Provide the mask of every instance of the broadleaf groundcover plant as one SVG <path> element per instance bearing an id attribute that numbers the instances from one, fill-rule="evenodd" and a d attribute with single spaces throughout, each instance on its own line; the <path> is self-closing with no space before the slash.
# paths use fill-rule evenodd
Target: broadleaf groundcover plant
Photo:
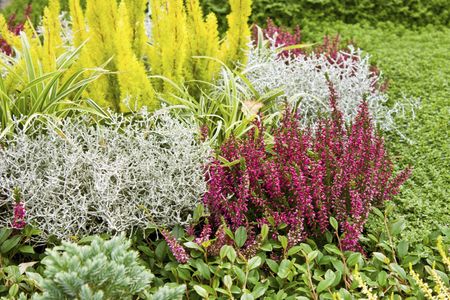
<path id="1" fill-rule="evenodd" d="M 359 249 L 358 239 L 372 206 L 378 206 L 398 193 L 400 185 L 409 177 L 411 169 L 407 168 L 394 176 L 394 166 L 385 149 L 383 139 L 374 128 L 369 112 L 367 102 L 362 101 L 355 119 L 350 125 L 346 125 L 341 112 L 337 107 L 338 96 L 330 82 L 330 96 L 331 116 L 320 120 L 316 129 L 301 129 L 299 117 L 287 109 L 278 129 L 273 130 L 274 144 L 271 150 L 264 142 L 264 127 L 260 124 L 242 140 L 230 139 L 222 145 L 219 155 L 233 164 L 222 165 L 222 160 L 216 159 L 210 166 L 208 174 L 209 188 L 203 200 L 210 210 L 213 224 L 218 225 L 222 218 L 233 228 L 241 226 L 252 226 L 256 223 L 273 225 L 273 230 L 283 224 L 287 225 L 288 234 L 293 244 L 312 236 L 317 236 L 329 229 L 329 217 L 335 217 L 344 236 L 341 247 L 347 250 Z"/>

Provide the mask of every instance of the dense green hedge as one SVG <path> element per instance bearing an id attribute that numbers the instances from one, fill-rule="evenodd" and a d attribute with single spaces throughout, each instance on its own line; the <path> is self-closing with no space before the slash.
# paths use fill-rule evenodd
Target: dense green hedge
<path id="1" fill-rule="evenodd" d="M 409 27 L 417 25 L 421 26 L 426 24 L 445 25 L 450 25 L 450 1 L 446 0 L 275 0 L 253 0 L 253 21 L 259 24 L 264 23 L 267 17 L 274 19 L 276 23 L 290 27 L 297 25 L 304 25 L 305 21 L 325 21 L 340 20 L 346 23 L 351 23 L 366 22 L 374 24 L 380 21 L 390 21 L 403 24 Z M 201 0 L 206 11 L 213 11 L 222 16 L 226 15 L 229 8 L 227 2 L 222 0 Z M 224 18 L 221 18 L 221 25 L 224 25 Z"/>
<path id="2" fill-rule="evenodd" d="M 306 22 L 340 20 L 350 24 L 361 22 L 376 23 L 380 21 L 390 21 L 412 27 L 416 25 L 420 26 L 430 24 L 450 26 L 450 1 L 446 0 L 275 0 L 253 0 L 253 13 L 252 20 L 259 24 L 265 23 L 267 17 L 274 19 L 278 25 L 284 25 L 290 27 L 297 25 L 302 25 Z M 7 14 L 15 12 L 21 14 L 25 6 L 29 3 L 33 3 L 33 11 L 32 18 L 34 22 L 38 21 L 48 0 L 14 0 L 10 6 L 3 11 Z M 218 0 L 200 0 L 206 12 L 212 11 L 219 15 L 219 22 L 222 29 L 226 26 L 226 15 L 229 11 L 228 1 Z M 67 7 L 68 0 L 61 0 L 63 9 Z"/>

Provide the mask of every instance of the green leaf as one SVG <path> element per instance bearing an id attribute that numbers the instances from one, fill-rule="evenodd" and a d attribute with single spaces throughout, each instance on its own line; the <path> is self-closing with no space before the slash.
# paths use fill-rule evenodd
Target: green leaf
<path id="1" fill-rule="evenodd" d="M 266 262 L 269 267 L 270 268 L 272 272 L 277 273 L 278 273 L 279 267 L 276 261 L 275 261 L 271 259 L 266 259 Z"/>
<path id="2" fill-rule="evenodd" d="M 268 288 L 269 284 L 269 283 L 267 280 L 266 283 L 263 284 L 260 282 L 256 284 L 252 292 L 252 294 L 255 299 L 264 296 Z"/>
<path id="3" fill-rule="evenodd" d="M 267 242 L 259 248 L 262 250 L 268 252 L 273 250 L 273 247 L 271 243 L 269 242 Z"/>
<path id="4" fill-rule="evenodd" d="M 244 283 L 246 279 L 244 278 L 246 277 L 244 271 L 240 268 L 237 266 L 233 266 L 233 270 L 236 275 L 237 278 L 241 284 L 245 284 Z"/>
<path id="5" fill-rule="evenodd" d="M 269 231 L 269 226 L 267 224 L 263 224 L 262 228 L 261 229 L 261 239 L 264 240 L 267 238 Z"/>
<path id="6" fill-rule="evenodd" d="M 248 261 L 248 269 L 251 270 L 252 270 L 259 267 L 261 265 L 262 261 L 260 257 L 258 256 L 256 256 L 252 258 Z"/>
<path id="7" fill-rule="evenodd" d="M 24 245 L 20 247 L 19 248 L 19 252 L 29 254 L 34 254 L 35 252 L 33 247 L 29 245 Z"/>
<path id="8" fill-rule="evenodd" d="M 307 255 L 307 261 L 310 262 L 314 260 L 318 255 L 320 252 L 317 250 L 315 250 L 311 252 Z"/>
<path id="9" fill-rule="evenodd" d="M 185 242 L 187 243 L 182 244 L 186 247 L 190 249 L 194 249 L 199 251 L 204 252 L 204 251 L 201 246 L 200 247 L 197 243 L 193 242 Z"/>
<path id="10" fill-rule="evenodd" d="M 400 220 L 392 224 L 391 225 L 391 231 L 392 235 L 396 236 L 397 235 L 404 229 L 405 225 L 405 221 L 404 219 L 400 219 Z"/>
<path id="11" fill-rule="evenodd" d="M 13 231 L 11 228 L 5 227 L 0 229 L 0 245 L 10 236 Z"/>
<path id="12" fill-rule="evenodd" d="M 15 298 L 15 297 L 17 294 L 19 290 L 19 285 L 17 283 L 13 284 L 9 289 L 9 293 L 8 291 L 9 296 Z"/>
<path id="13" fill-rule="evenodd" d="M 401 258 L 405 257 L 408 253 L 409 248 L 409 244 L 406 240 L 401 240 L 397 246 L 397 253 L 400 258 Z"/>
<path id="14" fill-rule="evenodd" d="M 353 253 L 351 253 L 347 259 L 347 261 L 346 261 L 348 266 L 351 267 L 355 266 L 361 258 L 362 258 L 361 253 L 355 252 Z"/>
<path id="15" fill-rule="evenodd" d="M 373 256 L 378 260 L 384 263 L 385 264 L 389 264 L 390 260 L 382 253 L 378 252 L 373 252 Z"/>
<path id="16" fill-rule="evenodd" d="M 340 256 L 341 254 L 342 256 L 342 253 L 337 246 L 330 244 L 325 245 L 324 247 L 327 252 L 336 254 Z"/>
<path id="17" fill-rule="evenodd" d="M 333 217 L 330 217 L 330 221 L 329 219 L 331 226 L 334 228 L 332 229 L 338 230 L 338 224 L 337 220 Z"/>
<path id="18" fill-rule="evenodd" d="M 196 267 L 200 274 L 204 279 L 208 280 L 212 277 L 210 276 L 211 274 L 209 268 L 209 267 L 203 260 L 199 259 L 196 262 Z"/>
<path id="19" fill-rule="evenodd" d="M 392 264 L 389 264 L 390 269 L 394 271 L 398 274 L 399 274 L 402 279 L 407 279 L 407 275 L 405 271 L 402 267 L 395 263 L 390 263 Z"/>
<path id="20" fill-rule="evenodd" d="M 320 293 L 330 287 L 333 283 L 336 277 L 334 273 L 330 270 L 328 270 L 325 275 L 325 279 L 320 282 L 317 287 L 317 293 Z"/>
<path id="21" fill-rule="evenodd" d="M 252 294 L 246 293 L 242 295 L 240 299 L 243 300 L 254 300 L 254 298 Z"/>
<path id="22" fill-rule="evenodd" d="M 240 248 L 244 245 L 247 239 L 247 233 L 245 227 L 242 226 L 238 228 L 235 233 L 235 242 L 237 247 Z"/>
<path id="23" fill-rule="evenodd" d="M 202 287 L 198 285 L 196 285 L 195 284 L 194 289 L 197 293 L 199 295 L 203 298 L 208 298 L 208 292 Z"/>
<path id="24" fill-rule="evenodd" d="M 290 256 L 291 256 L 299 252 L 299 251 L 303 248 L 299 246 L 296 246 L 292 247 L 288 250 L 287 255 Z"/>
<path id="25" fill-rule="evenodd" d="M 289 273 L 290 273 L 290 269 L 292 265 L 292 263 L 290 260 L 284 259 L 283 259 L 279 266 L 279 269 L 277 273 L 278 276 L 283 279 L 288 277 Z"/>
<path id="26" fill-rule="evenodd" d="M 284 236 L 280 236 L 282 235 L 278 236 L 278 240 L 279 240 L 281 244 L 283 249 L 286 249 L 288 244 L 288 239 Z"/>
<path id="27" fill-rule="evenodd" d="M 21 235 L 17 235 L 13 237 L 4 241 L 0 247 L 0 252 L 4 254 L 8 253 L 11 250 L 16 246 L 18 245 L 21 239 Z"/>
<path id="28" fill-rule="evenodd" d="M 387 282 L 387 273 L 383 270 L 379 272 L 377 276 L 377 280 L 378 284 L 382 287 L 385 287 Z"/>
<path id="29" fill-rule="evenodd" d="M 226 289 L 230 289 L 232 285 L 233 284 L 232 279 L 230 275 L 225 275 L 223 279 L 223 281 L 224 285 L 228 288 Z"/>

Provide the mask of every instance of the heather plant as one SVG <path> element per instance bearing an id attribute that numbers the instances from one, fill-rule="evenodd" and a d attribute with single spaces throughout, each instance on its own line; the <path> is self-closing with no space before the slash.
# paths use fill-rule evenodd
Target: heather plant
<path id="1" fill-rule="evenodd" d="M 358 241 L 371 208 L 382 204 L 397 194 L 401 185 L 409 177 L 410 169 L 406 169 L 394 176 L 394 167 L 384 147 L 384 139 L 375 131 L 366 100 L 361 102 L 355 120 L 347 127 L 342 113 L 337 106 L 338 100 L 336 92 L 330 82 L 330 97 L 331 117 L 321 119 L 317 124 L 317 128 L 301 129 L 299 117 L 287 109 L 279 127 L 272 132 L 274 143 L 272 150 L 267 147 L 264 140 L 264 127 L 260 125 L 249 132 L 247 136 L 241 139 L 232 138 L 225 142 L 219 152 L 220 158 L 210 164 L 208 174 L 208 190 L 203 200 L 211 212 L 211 220 L 215 226 L 219 226 L 221 218 L 234 229 L 240 226 L 253 226 L 253 224 L 270 224 L 275 230 L 284 223 L 292 239 L 300 241 L 310 237 L 320 236 L 330 227 L 329 218 L 335 217 L 344 235 L 341 245 L 342 249 L 359 249 Z M 223 159 L 229 163 L 223 164 Z"/>
<path id="2" fill-rule="evenodd" d="M 154 277 L 152 273 L 138 263 L 138 253 L 129 249 L 131 245 L 130 241 L 126 240 L 122 237 L 117 237 L 107 241 L 95 236 L 90 245 L 81 246 L 71 243 L 64 242 L 62 245 L 46 251 L 47 256 L 42 260 L 45 270 L 42 277 L 35 273 L 29 275 L 36 280 L 43 292 L 34 294 L 32 299 L 99 299 L 136 299 L 136 295 L 141 299 L 152 299 L 148 292 L 150 283 Z M 185 288 L 177 288 L 171 293 L 161 291 L 155 299 L 179 299 Z"/>
<path id="3" fill-rule="evenodd" d="M 53 235 L 60 239 L 99 233 L 131 232 L 139 228 L 143 229 L 151 225 L 168 226 L 188 223 L 192 211 L 200 201 L 206 188 L 204 180 L 204 164 L 208 161 L 209 147 L 196 141 L 197 129 L 181 123 L 162 111 L 154 115 L 143 112 L 130 117 L 115 114 L 103 124 L 90 124 L 86 118 L 76 118 L 61 120 L 57 130 L 36 125 L 36 131 L 28 132 L 18 129 L 16 134 L 4 144 L 0 151 L 0 170 L 2 197 L 0 201 L 0 224 L 9 227 L 14 217 L 14 203 L 10 197 L 17 186 L 22 192 L 22 202 L 27 210 L 23 221 L 36 226 L 42 230 L 42 235 L 36 239 L 45 242 L 49 236 Z"/>
<path id="4" fill-rule="evenodd" d="M 395 103 L 394 105 L 388 105 L 389 98 L 384 92 L 385 84 L 382 79 L 380 72 L 369 64 L 369 55 L 363 56 L 361 50 L 355 49 L 349 44 L 347 51 L 339 50 L 338 42 L 327 38 L 321 46 L 317 47 L 317 52 L 307 53 L 301 53 L 300 49 L 292 49 L 296 55 L 279 55 L 284 53 L 277 39 L 269 36 L 269 41 L 260 41 L 250 49 L 248 62 L 242 73 L 252 85 L 256 91 L 260 92 L 272 89 L 280 89 L 284 92 L 276 99 L 281 104 L 286 102 L 292 107 L 298 107 L 302 117 L 301 121 L 303 126 L 315 124 L 321 114 L 330 112 L 328 101 L 330 95 L 327 81 L 330 80 L 334 85 L 339 96 L 338 107 L 342 112 L 347 124 L 357 116 L 359 102 L 362 98 L 366 100 L 376 126 L 380 127 L 384 130 L 396 130 L 394 117 L 404 112 L 406 104 Z"/>

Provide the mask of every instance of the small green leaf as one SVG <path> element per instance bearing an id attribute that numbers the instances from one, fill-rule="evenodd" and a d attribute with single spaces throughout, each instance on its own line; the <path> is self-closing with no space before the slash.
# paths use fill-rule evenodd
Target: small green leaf
<path id="1" fill-rule="evenodd" d="M 262 250 L 268 252 L 273 250 L 273 247 L 271 243 L 269 242 L 267 242 L 259 248 Z"/>
<path id="2" fill-rule="evenodd" d="M 317 250 L 315 250 L 311 252 L 307 255 L 307 261 L 310 262 L 314 260 L 318 255 L 320 252 Z"/>
<path id="3" fill-rule="evenodd" d="M 238 228 L 235 233 L 235 242 L 237 247 L 240 248 L 244 245 L 247 239 L 247 233 L 245 227 L 242 226 Z"/>
<path id="4" fill-rule="evenodd" d="M 342 253 L 337 246 L 336 246 L 332 244 L 328 244 L 324 246 L 324 247 L 327 252 L 339 255 L 339 256 L 343 254 Z"/>
<path id="5" fill-rule="evenodd" d="M 299 252 L 302 248 L 299 246 L 295 246 L 293 247 L 292 247 L 288 250 L 287 255 L 290 256 L 291 256 Z"/>
<path id="6" fill-rule="evenodd" d="M 196 285 L 195 284 L 194 289 L 197 293 L 199 295 L 203 298 L 208 298 L 208 292 L 202 287 L 198 285 Z"/>
<path id="7" fill-rule="evenodd" d="M 0 229 L 0 245 L 10 236 L 13 231 L 12 229 L 7 227 L 4 227 Z"/>
<path id="8" fill-rule="evenodd" d="M 260 283 L 262 282 L 257 283 L 252 292 L 253 297 L 256 299 L 263 296 L 266 292 L 268 288 L 269 284 L 268 280 L 265 284 Z"/>
<path id="9" fill-rule="evenodd" d="M 283 249 L 286 249 L 288 244 L 288 239 L 284 236 L 280 236 L 282 235 L 278 236 L 278 240 L 279 240 L 281 244 Z"/>
<path id="10" fill-rule="evenodd" d="M 405 271 L 402 267 L 395 263 L 391 263 L 390 265 L 389 263 L 389 267 L 398 274 L 399 274 L 402 279 L 407 279 L 407 275 Z"/>
<path id="11" fill-rule="evenodd" d="M 190 249 L 194 249 L 199 251 L 204 252 L 204 251 L 197 243 L 193 242 L 185 242 L 187 243 L 182 244 L 186 247 Z"/>
<path id="12" fill-rule="evenodd" d="M 248 261 L 248 269 L 251 270 L 252 270 L 260 266 L 262 261 L 260 257 L 258 256 L 256 256 L 252 258 Z"/>
<path id="13" fill-rule="evenodd" d="M 246 293 L 242 295 L 240 299 L 243 300 L 254 300 L 254 298 L 252 294 Z"/>
<path id="14" fill-rule="evenodd" d="M 19 252 L 29 254 L 34 254 L 35 252 L 33 247 L 29 245 L 24 245 L 20 247 L 19 248 Z"/>
<path id="15" fill-rule="evenodd" d="M 382 287 L 385 287 L 387 282 L 387 273 L 383 270 L 379 272 L 377 276 L 377 280 L 378 284 Z"/>
<path id="16" fill-rule="evenodd" d="M 408 253 L 409 247 L 409 243 L 407 241 L 403 240 L 402 241 L 401 240 L 397 246 L 397 253 L 400 258 L 401 258 L 405 257 Z"/>
<path id="17" fill-rule="evenodd" d="M 283 279 L 288 277 L 287 276 L 289 275 L 291 266 L 292 266 L 292 262 L 286 259 L 283 259 L 279 266 L 279 269 L 277 273 L 278 276 Z"/>
<path id="18" fill-rule="evenodd" d="M 264 240 L 267 238 L 269 231 L 269 226 L 267 224 L 263 224 L 262 228 L 261 229 L 261 239 Z"/>
<path id="19" fill-rule="evenodd" d="M 330 270 L 328 270 L 325 275 L 325 279 L 320 282 L 317 287 L 317 293 L 320 293 L 330 287 L 333 283 L 336 277 L 334 273 Z"/>
<path id="20" fill-rule="evenodd" d="M 210 276 L 211 274 L 209 268 L 209 267 L 203 260 L 199 259 L 198 259 L 195 264 L 197 269 L 202 277 L 207 280 L 209 280 L 211 276 Z"/>
<path id="21" fill-rule="evenodd" d="M 4 241 L 0 247 L 0 252 L 4 254 L 8 253 L 11 250 L 16 246 L 17 246 L 21 239 L 21 235 L 17 235 L 13 237 Z"/>
<path id="22" fill-rule="evenodd" d="M 233 270 L 236 275 L 237 278 L 241 284 L 245 284 L 244 283 L 246 279 L 244 278 L 246 277 L 244 271 L 240 268 L 237 266 L 233 266 Z"/>
<path id="23" fill-rule="evenodd" d="M 378 252 L 373 252 L 373 256 L 378 260 L 384 263 L 385 264 L 389 264 L 390 260 L 382 253 Z"/>
<path id="24" fill-rule="evenodd" d="M 355 252 L 353 253 L 351 253 L 347 259 L 347 261 L 346 261 L 348 266 L 351 267 L 355 266 L 361 258 L 362 258 L 361 253 Z"/>
<path id="25" fill-rule="evenodd" d="M 223 282 L 225 286 L 226 286 L 228 290 L 231 288 L 232 284 L 232 279 L 230 275 L 225 275 L 223 279 Z"/>
<path id="26" fill-rule="evenodd" d="M 19 285 L 16 283 L 12 285 L 9 289 L 9 296 L 15 298 L 15 297 L 17 294 L 19 290 Z"/>
<path id="27" fill-rule="evenodd" d="M 337 220 L 333 217 L 330 217 L 330 225 L 334 228 L 332 229 L 338 230 L 338 224 Z"/>
<path id="28" fill-rule="evenodd" d="M 405 221 L 404 219 L 400 219 L 400 220 L 396 222 L 391 225 L 391 231 L 392 235 L 396 236 L 397 235 L 404 229 L 405 225 Z"/>
<path id="29" fill-rule="evenodd" d="M 269 267 L 270 268 L 272 272 L 277 273 L 278 273 L 279 267 L 276 261 L 275 261 L 271 259 L 266 259 L 266 262 Z"/>

